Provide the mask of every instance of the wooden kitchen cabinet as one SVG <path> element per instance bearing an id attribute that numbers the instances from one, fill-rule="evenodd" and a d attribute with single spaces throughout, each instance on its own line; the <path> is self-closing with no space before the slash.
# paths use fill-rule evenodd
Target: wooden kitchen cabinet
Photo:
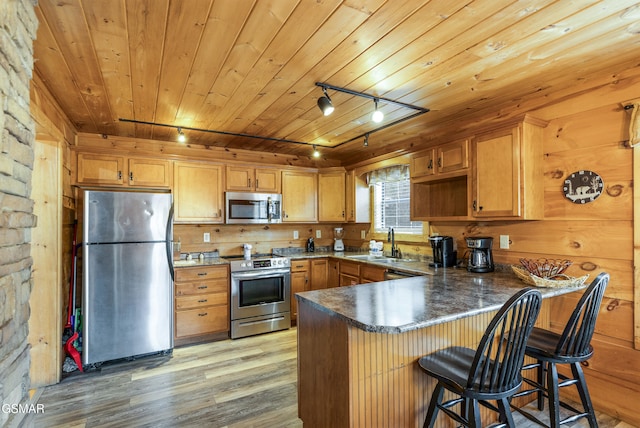
<path id="1" fill-rule="evenodd" d="M 179 268 L 175 269 L 175 327 L 174 336 L 176 345 L 196 342 L 212 338 L 218 335 L 221 339 L 228 336 L 230 318 L 229 307 L 229 281 L 228 266 L 222 266 L 203 266 Z"/>
<path id="2" fill-rule="evenodd" d="M 339 280 L 340 286 L 347 286 L 356 285 L 360 283 L 360 263 L 347 261 L 342 260 L 339 265 Z"/>
<path id="3" fill-rule="evenodd" d="M 92 153 L 77 153 L 77 174 L 76 183 L 80 185 L 115 186 L 121 186 L 139 188 L 171 188 L 171 168 L 172 164 L 169 160 L 108 155 Z"/>
<path id="4" fill-rule="evenodd" d="M 187 162 L 176 162 L 174 166 L 174 222 L 179 223 L 220 223 L 224 221 L 223 211 L 224 203 L 223 166 L 203 163 Z"/>
<path id="5" fill-rule="evenodd" d="M 313 290 L 326 289 L 328 284 L 328 258 L 315 258 L 310 260 L 310 280 L 311 284 L 310 289 Z"/>
<path id="6" fill-rule="evenodd" d="M 317 200 L 318 188 L 318 174 L 314 172 L 300 171 L 282 171 L 282 192 L 283 222 L 318 222 Z"/>
<path id="7" fill-rule="evenodd" d="M 411 157 L 410 172 L 411 178 L 430 176 L 455 172 L 467 169 L 469 166 L 469 139 L 463 139 L 418 152 Z"/>
<path id="8" fill-rule="evenodd" d="M 297 319 L 297 301 L 295 297 L 296 293 L 302 292 L 310 290 L 310 261 L 307 259 L 291 259 L 291 278 L 290 282 L 291 288 L 291 320 L 293 321 Z"/>
<path id="9" fill-rule="evenodd" d="M 321 222 L 342 222 L 346 221 L 345 195 L 346 188 L 344 171 L 334 171 L 330 172 L 320 172 L 318 175 L 318 220 Z"/>
<path id="10" fill-rule="evenodd" d="M 380 282 L 385 280 L 385 276 L 386 268 L 366 264 L 361 266 L 360 271 L 360 283 Z"/>
<path id="11" fill-rule="evenodd" d="M 327 284 L 327 288 L 334 288 L 340 286 L 340 279 L 339 266 L 340 264 L 339 259 L 333 258 L 329 258 L 328 263 Z"/>
<path id="12" fill-rule="evenodd" d="M 354 169 L 346 172 L 345 181 L 345 188 L 346 186 L 345 197 L 346 221 L 358 223 L 370 223 L 370 190 L 367 184 L 364 176 L 357 176 Z"/>
<path id="13" fill-rule="evenodd" d="M 473 173 L 473 191 L 472 214 L 474 218 L 509 219 L 542 219 L 544 214 L 543 149 L 543 128 L 547 123 L 527 116 L 524 121 L 479 135 L 473 140 L 473 150 L 475 163 Z"/>
<path id="14" fill-rule="evenodd" d="M 226 191 L 253 191 L 265 193 L 281 193 L 281 172 L 279 169 L 255 168 L 244 166 L 226 166 Z"/>
<path id="15" fill-rule="evenodd" d="M 411 219 L 420 221 L 468 219 L 469 215 L 469 196 L 471 192 L 469 174 L 469 139 L 463 139 L 418 152 L 412 156 L 410 169 L 411 181 Z"/>

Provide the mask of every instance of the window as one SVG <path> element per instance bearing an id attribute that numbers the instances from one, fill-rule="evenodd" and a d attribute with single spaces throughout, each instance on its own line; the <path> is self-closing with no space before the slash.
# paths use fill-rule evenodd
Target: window
<path id="1" fill-rule="evenodd" d="M 410 181 L 408 171 L 408 166 L 403 165 L 376 170 L 369 174 L 369 182 L 373 187 L 373 206 L 374 222 L 373 227 L 375 233 L 386 233 L 392 227 L 396 233 L 413 234 L 423 234 L 423 228 L 422 221 L 410 221 Z"/>

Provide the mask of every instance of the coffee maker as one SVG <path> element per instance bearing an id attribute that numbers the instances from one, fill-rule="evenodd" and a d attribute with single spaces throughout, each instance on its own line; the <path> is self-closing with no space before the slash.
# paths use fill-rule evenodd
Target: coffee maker
<path id="1" fill-rule="evenodd" d="M 450 236 L 433 236 L 428 238 L 431 244 L 433 252 L 433 257 L 434 261 L 429 265 L 435 267 L 452 267 L 456 265 L 457 252 L 454 248 L 454 239 Z"/>
<path id="2" fill-rule="evenodd" d="M 466 242 L 469 249 L 469 256 L 467 264 L 467 269 L 469 272 L 482 273 L 490 272 L 494 271 L 494 265 L 492 255 L 492 246 L 493 238 L 489 237 L 467 237 Z"/>

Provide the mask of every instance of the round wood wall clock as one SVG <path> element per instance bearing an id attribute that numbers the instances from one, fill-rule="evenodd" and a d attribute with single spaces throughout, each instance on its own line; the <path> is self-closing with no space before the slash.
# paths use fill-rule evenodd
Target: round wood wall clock
<path id="1" fill-rule="evenodd" d="M 572 173 L 564 182 L 563 190 L 565 197 L 575 204 L 584 204 L 594 201 L 602 192 L 604 188 L 604 184 L 602 179 L 596 172 L 585 170 Z"/>

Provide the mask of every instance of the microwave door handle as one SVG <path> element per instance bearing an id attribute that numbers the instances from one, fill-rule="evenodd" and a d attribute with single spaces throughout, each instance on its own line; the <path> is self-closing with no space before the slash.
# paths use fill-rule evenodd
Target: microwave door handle
<path id="1" fill-rule="evenodd" d="M 267 199 L 267 221 L 270 222 L 271 222 L 272 218 L 273 206 L 273 202 L 270 196 Z"/>
<path id="2" fill-rule="evenodd" d="M 277 276 L 281 276 L 284 274 L 289 274 L 291 270 L 287 269 L 278 269 L 280 270 L 270 271 L 267 275 L 263 272 L 235 272 L 231 274 L 232 279 L 241 279 L 262 278 L 269 278 Z"/>

